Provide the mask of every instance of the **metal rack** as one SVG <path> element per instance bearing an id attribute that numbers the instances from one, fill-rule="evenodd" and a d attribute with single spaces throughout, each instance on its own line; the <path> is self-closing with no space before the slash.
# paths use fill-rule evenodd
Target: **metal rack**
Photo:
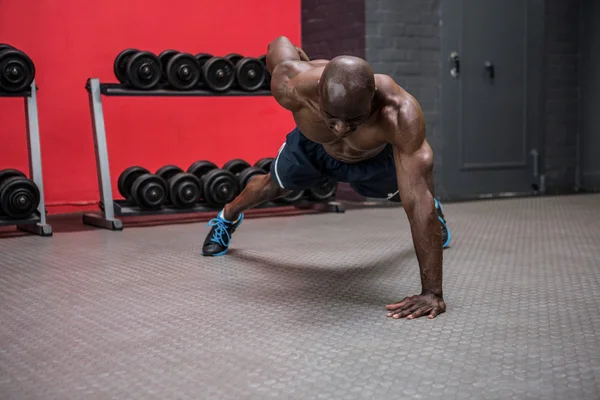
<path id="1" fill-rule="evenodd" d="M 125 200 L 113 200 L 104 118 L 102 106 L 102 96 L 140 97 L 182 97 L 265 96 L 271 96 L 271 92 L 267 90 L 249 92 L 238 90 L 229 90 L 223 94 L 205 90 L 180 91 L 165 89 L 159 89 L 146 91 L 128 88 L 120 84 L 110 83 L 100 83 L 99 78 L 89 78 L 86 84 L 89 100 L 92 123 L 98 181 L 100 196 L 100 213 L 83 213 L 83 223 L 110 230 L 123 230 L 123 223 L 118 217 L 187 214 L 218 211 L 218 209 L 200 204 L 190 209 L 179 209 L 166 206 L 158 210 L 141 210 L 137 207 L 131 206 Z M 298 208 L 312 208 L 319 211 L 328 212 L 344 212 L 342 205 L 336 202 L 329 202 L 309 204 L 302 202 Z M 256 208 L 272 208 L 285 207 L 274 203 L 267 203 Z"/>
<path id="2" fill-rule="evenodd" d="M 31 85 L 29 90 L 19 93 L 8 93 L 0 92 L 0 97 L 7 97 L 24 98 L 24 104 L 26 119 L 28 154 L 30 178 L 38 188 L 40 193 L 40 200 L 37 211 L 27 219 L 15 220 L 0 215 L 0 226 L 17 226 L 18 229 L 42 236 L 52 236 L 52 227 L 46 221 L 46 215 L 44 193 L 41 154 L 37 100 L 37 89 L 35 79 Z"/>

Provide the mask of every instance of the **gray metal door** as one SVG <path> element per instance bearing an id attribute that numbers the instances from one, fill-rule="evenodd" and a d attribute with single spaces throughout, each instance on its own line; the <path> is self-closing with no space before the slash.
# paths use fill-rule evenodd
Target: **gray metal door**
<path id="1" fill-rule="evenodd" d="M 444 194 L 450 198 L 472 198 L 492 196 L 531 193 L 534 186 L 538 184 L 536 135 L 540 115 L 538 107 L 541 103 L 539 86 L 541 74 L 539 70 L 533 75 L 531 68 L 541 68 L 541 57 L 538 61 L 534 56 L 542 54 L 534 47 L 537 43 L 541 49 L 543 31 L 534 23 L 535 32 L 531 33 L 530 2 L 523 0 L 444 0 L 442 12 L 442 56 L 444 61 L 442 75 L 442 128 L 443 132 L 442 171 Z M 532 76 L 535 82 L 527 82 Z"/>

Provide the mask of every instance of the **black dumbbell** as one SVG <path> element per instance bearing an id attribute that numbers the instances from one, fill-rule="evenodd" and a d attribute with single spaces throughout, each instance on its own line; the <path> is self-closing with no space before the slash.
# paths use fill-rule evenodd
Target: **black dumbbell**
<path id="1" fill-rule="evenodd" d="M 265 75 L 266 69 L 259 59 L 255 58 L 248 57 L 238 60 L 235 64 L 234 71 L 236 87 L 245 91 L 255 91 L 263 87 L 265 79 Z"/>
<path id="2" fill-rule="evenodd" d="M 296 202 L 306 195 L 304 190 L 296 190 L 285 196 L 279 198 L 274 201 L 285 204 L 292 204 Z M 255 167 L 260 168 L 267 173 L 270 173 L 271 166 L 274 161 L 274 159 L 270 157 L 266 158 L 263 158 L 257 161 L 254 165 Z"/>
<path id="3" fill-rule="evenodd" d="M 203 84 L 212 91 L 217 92 L 224 92 L 230 89 L 235 82 L 234 65 L 230 60 L 222 57 L 212 57 L 204 62 L 202 69 Z"/>
<path id="4" fill-rule="evenodd" d="M 237 175 L 247 168 L 252 167 L 249 163 L 242 159 L 231 159 L 222 166 L 222 169 L 230 171 L 233 175 Z"/>
<path id="5" fill-rule="evenodd" d="M 335 180 L 327 179 L 319 184 L 309 189 L 307 192 L 308 197 L 314 200 L 319 201 L 325 201 L 330 199 L 334 197 L 336 193 L 337 187 L 337 183 Z"/>
<path id="6" fill-rule="evenodd" d="M 198 203 L 199 203 L 202 197 L 202 185 L 200 179 L 193 174 L 184 172 L 180 172 L 172 176 L 168 181 L 169 193 L 169 197 L 172 205 L 176 207 L 185 209 L 192 208 Z"/>
<path id="7" fill-rule="evenodd" d="M 271 75 L 270 74 L 267 67 L 266 56 L 267 55 L 263 55 L 259 57 L 258 56 L 259 61 L 263 64 L 265 71 L 265 78 L 262 87 L 264 89 L 270 90 Z"/>
<path id="8" fill-rule="evenodd" d="M 180 53 L 172 54 L 170 49 L 168 54 L 164 57 L 167 61 L 163 65 L 165 78 L 171 88 L 178 90 L 189 90 L 194 88 L 197 86 L 201 76 L 201 71 L 195 56 L 187 53 Z"/>
<path id="9" fill-rule="evenodd" d="M 203 176 L 202 181 L 202 188 L 204 201 L 209 205 L 216 208 L 220 208 L 234 200 L 239 193 L 239 186 L 235 176 L 229 171 L 222 169 L 212 169 Z"/>
<path id="10" fill-rule="evenodd" d="M 147 51 L 140 51 L 136 49 L 126 49 L 117 55 L 114 62 L 114 69 L 115 75 L 120 83 L 141 90 L 151 90 L 157 88 L 161 80 L 162 75 L 161 64 L 157 55 Z"/>
<path id="11" fill-rule="evenodd" d="M 171 49 L 167 49 L 158 54 L 158 56 L 161 66 L 161 75 L 160 84 L 166 86 L 168 85 L 166 70 L 166 64 L 167 66 L 169 60 L 175 55 L 179 53 L 179 51 Z"/>
<path id="12" fill-rule="evenodd" d="M 128 200 L 142 209 L 149 210 L 157 209 L 161 208 L 166 201 L 168 188 L 166 181 L 158 175 L 152 174 L 145 168 L 137 166 L 133 166 L 128 168 L 121 173 L 118 180 L 118 188 L 121 195 Z"/>
<path id="13" fill-rule="evenodd" d="M 198 85 L 196 85 L 200 88 L 205 88 L 207 87 L 204 76 L 203 71 L 204 64 L 210 59 L 213 58 L 213 55 L 209 53 L 199 53 L 194 56 L 196 59 L 200 72 L 200 78 L 198 81 Z"/>
<path id="14" fill-rule="evenodd" d="M 240 60 L 244 58 L 244 56 L 238 53 L 230 53 L 224 56 L 224 58 L 228 60 L 235 66 Z"/>
<path id="15" fill-rule="evenodd" d="M 168 182 L 170 178 L 179 173 L 183 172 L 183 170 L 179 167 L 175 165 L 165 165 L 157 170 L 154 174 L 165 180 L 165 182 Z M 169 192 L 167 192 L 167 197 L 165 201 L 165 205 L 166 204 L 170 203 L 170 199 Z"/>
<path id="16" fill-rule="evenodd" d="M 252 167 L 249 163 L 241 159 L 232 159 L 223 165 L 223 169 L 229 171 L 236 177 L 240 191 L 242 191 L 250 181 L 253 178 L 258 175 L 263 175 L 267 173 L 261 168 L 256 167 Z"/>
<path id="17" fill-rule="evenodd" d="M 7 44 L 0 44 L 0 92 L 18 93 L 26 91 L 31 85 L 35 77 L 35 67 L 33 62 L 29 56 L 23 52 Z"/>
<path id="18" fill-rule="evenodd" d="M 37 210 L 40 200 L 40 193 L 36 184 L 25 176 L 22 172 L 14 169 L 5 169 L 0 172 L 0 213 L 7 216 L 12 219 L 23 219 L 29 217 Z"/>

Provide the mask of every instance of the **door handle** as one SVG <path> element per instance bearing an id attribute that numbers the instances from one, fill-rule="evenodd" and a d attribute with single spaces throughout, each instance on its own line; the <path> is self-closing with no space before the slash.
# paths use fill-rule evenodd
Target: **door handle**
<path id="1" fill-rule="evenodd" d="M 487 61 L 484 63 L 484 67 L 487 72 L 490 79 L 494 79 L 495 73 L 495 68 L 493 64 L 489 61 Z"/>
<path id="2" fill-rule="evenodd" d="M 449 59 L 451 68 L 450 71 L 450 75 L 455 79 L 457 79 L 460 73 L 460 60 L 457 52 L 453 51 L 450 55 Z"/>

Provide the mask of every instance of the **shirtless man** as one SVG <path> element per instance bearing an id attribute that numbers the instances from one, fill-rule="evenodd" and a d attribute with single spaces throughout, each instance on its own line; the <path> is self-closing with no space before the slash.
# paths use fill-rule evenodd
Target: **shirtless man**
<path id="1" fill-rule="evenodd" d="M 393 318 L 434 318 L 446 309 L 442 288 L 442 249 L 448 246 L 450 236 L 439 202 L 433 197 L 433 153 L 425 138 L 425 123 L 423 113 L 417 101 L 388 76 L 375 74 L 365 60 L 356 57 L 342 56 L 330 60 L 310 60 L 303 51 L 294 45 L 285 37 L 278 37 L 268 45 L 267 67 L 271 75 L 271 91 L 277 102 L 292 113 L 297 126 L 287 137 L 271 167 L 270 174 L 255 177 L 234 201 L 228 204 L 209 224 L 212 228 L 204 242 L 202 254 L 206 256 L 225 255 L 232 235 L 242 222 L 244 211 L 297 190 L 311 188 L 327 178 L 349 183 L 358 193 L 368 197 L 378 197 L 401 202 L 409 220 L 420 271 L 422 290 L 419 295 L 408 297 L 397 303 L 387 305 L 387 316 Z"/>

